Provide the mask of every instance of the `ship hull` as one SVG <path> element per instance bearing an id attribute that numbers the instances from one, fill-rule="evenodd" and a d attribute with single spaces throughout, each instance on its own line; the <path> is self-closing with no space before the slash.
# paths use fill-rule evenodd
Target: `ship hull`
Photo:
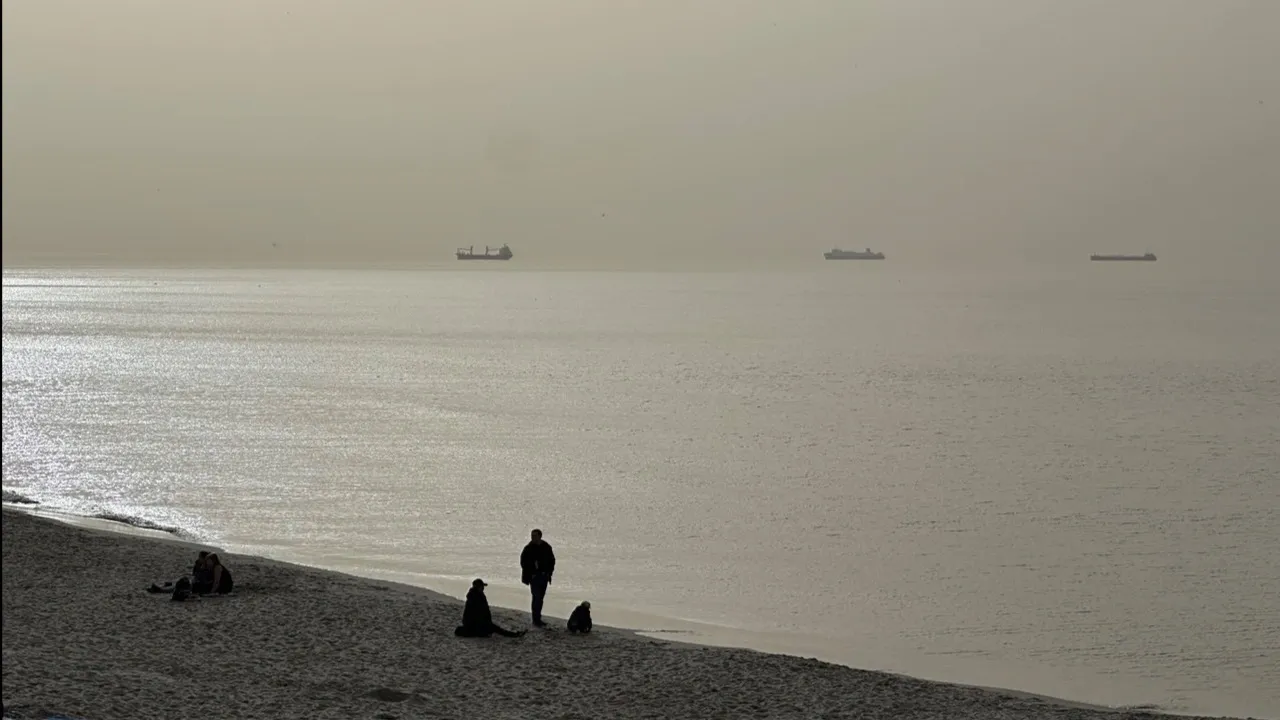
<path id="1" fill-rule="evenodd" d="M 1154 256 L 1100 256 L 1096 255 L 1090 257 L 1090 260 L 1096 262 L 1153 262 L 1158 259 Z"/>
<path id="2" fill-rule="evenodd" d="M 823 257 L 827 260 L 885 260 L 885 255 L 873 255 L 869 256 L 863 255 L 859 255 L 855 256 L 851 255 L 833 255 L 829 253 L 825 253 Z"/>
<path id="3" fill-rule="evenodd" d="M 486 256 L 482 255 L 461 255 L 457 256 L 457 260 L 477 260 L 484 261 L 482 260 L 503 261 L 509 260 L 512 258 L 503 256 L 493 255 Z"/>

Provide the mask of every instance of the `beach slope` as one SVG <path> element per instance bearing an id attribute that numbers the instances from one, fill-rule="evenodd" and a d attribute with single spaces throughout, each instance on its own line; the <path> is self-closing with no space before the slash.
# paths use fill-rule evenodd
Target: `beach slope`
<path id="1" fill-rule="evenodd" d="M 78 528 L 6 509 L 3 516 L 3 697 L 7 716 L 38 719 L 55 712 L 96 720 L 175 717 L 238 718 L 833 718 L 956 719 L 1057 718 L 1081 720 L 1160 717 L 1143 712 L 1113 712 L 1056 704 L 1045 700 L 849 668 L 799 658 L 658 641 L 606 627 L 586 638 L 539 630 L 519 639 L 463 640 L 451 634 L 461 615 L 461 602 L 431 592 L 251 557 L 223 556 L 237 579 L 232 596 L 179 603 L 143 591 L 153 579 L 175 579 L 191 566 L 192 550 L 180 544 Z M 496 621 L 514 628 L 525 627 L 526 617 L 496 609 Z"/>

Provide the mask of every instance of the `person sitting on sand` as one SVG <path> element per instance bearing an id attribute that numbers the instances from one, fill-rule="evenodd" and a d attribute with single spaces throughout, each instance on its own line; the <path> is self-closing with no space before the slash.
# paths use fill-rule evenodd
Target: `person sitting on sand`
<path id="1" fill-rule="evenodd" d="M 588 601 L 584 601 L 573 610 L 567 622 L 567 628 L 570 633 L 579 633 L 586 634 L 591 632 L 592 626 L 592 621 L 590 611 L 591 604 Z"/>
<path id="2" fill-rule="evenodd" d="M 462 624 L 455 629 L 455 635 L 459 637 L 489 637 L 496 633 L 505 637 L 519 637 L 524 635 L 524 631 L 509 631 L 498 626 L 493 622 L 491 612 L 484 589 L 488 584 L 478 578 L 473 581 L 471 589 L 467 593 L 463 614 Z"/>
<path id="3" fill-rule="evenodd" d="M 210 554 L 206 551 L 201 551 L 193 566 L 191 579 L 192 583 L 192 592 L 196 594 L 206 594 L 210 592 L 213 586 L 213 569 L 209 563 L 209 558 Z"/>
<path id="4" fill-rule="evenodd" d="M 191 578 L 184 577 L 175 582 L 153 583 L 147 590 L 151 593 L 172 593 L 172 599 L 179 601 L 187 599 L 194 592 L 198 594 L 207 590 L 195 590 L 195 588 L 212 588 L 212 570 L 206 570 L 208 557 L 210 553 L 206 551 L 200 551 L 193 566 Z"/>
<path id="5" fill-rule="evenodd" d="M 203 565 L 199 559 L 193 572 L 192 592 L 196 594 L 229 594 L 233 588 L 233 580 L 230 570 L 222 565 L 216 553 L 209 553 L 203 560 Z"/>

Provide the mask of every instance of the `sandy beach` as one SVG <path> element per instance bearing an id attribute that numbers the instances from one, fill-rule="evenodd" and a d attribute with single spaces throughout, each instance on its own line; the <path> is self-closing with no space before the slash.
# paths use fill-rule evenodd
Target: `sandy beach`
<path id="1" fill-rule="evenodd" d="M 602 626 L 586 638 L 556 630 L 534 631 L 519 639 L 464 640 L 451 634 L 461 615 L 462 601 L 424 590 L 251 557 L 223 555 L 237 580 L 232 596 L 179 603 L 143 591 L 152 580 L 177 578 L 191 565 L 193 545 L 84 529 L 6 509 L 3 516 L 3 696 L 6 718 L 43 718 L 55 713 L 95 720 L 179 717 L 230 718 L 1059 718 L 1107 720 L 1168 717 L 1146 712 L 1102 710 L 1001 691 L 931 682 L 793 657 L 661 641 Z M 497 622 L 516 629 L 528 626 L 524 614 L 495 608 Z"/>

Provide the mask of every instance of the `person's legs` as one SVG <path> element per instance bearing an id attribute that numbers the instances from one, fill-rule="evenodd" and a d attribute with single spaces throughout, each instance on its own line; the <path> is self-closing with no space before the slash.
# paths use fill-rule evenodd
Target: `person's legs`
<path id="1" fill-rule="evenodd" d="M 532 615 L 534 624 L 540 626 L 543 624 L 541 615 L 545 596 L 548 585 L 545 575 L 537 574 L 532 579 L 530 585 L 532 596 Z"/>
<path id="2" fill-rule="evenodd" d="M 455 630 L 455 636 L 472 638 L 489 637 L 492 633 L 496 626 L 487 631 L 476 628 L 463 626 L 458 626 Z"/>

